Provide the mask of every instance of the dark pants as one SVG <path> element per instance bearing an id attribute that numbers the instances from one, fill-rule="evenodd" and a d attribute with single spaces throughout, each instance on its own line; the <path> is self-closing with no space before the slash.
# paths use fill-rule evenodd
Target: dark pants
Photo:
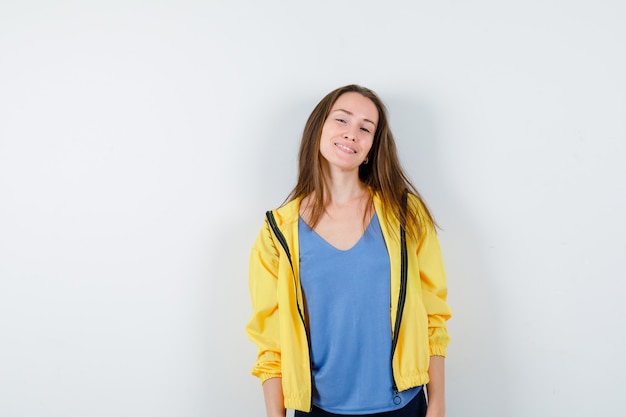
<path id="1" fill-rule="evenodd" d="M 426 413 L 427 405 L 424 390 L 423 388 L 413 399 L 402 408 L 398 410 L 373 414 L 361 415 L 349 415 L 349 417 L 424 417 Z M 327 412 L 317 407 L 313 406 L 310 413 L 306 413 L 299 411 L 295 411 L 294 417 L 339 417 L 345 415 L 336 414 Z"/>

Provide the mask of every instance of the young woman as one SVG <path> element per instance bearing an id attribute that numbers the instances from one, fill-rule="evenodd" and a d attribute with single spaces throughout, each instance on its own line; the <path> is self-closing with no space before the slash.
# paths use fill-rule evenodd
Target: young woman
<path id="1" fill-rule="evenodd" d="M 295 416 L 421 416 L 436 417 L 445 415 L 444 384 L 444 358 L 449 339 L 445 324 L 452 314 L 446 302 L 447 289 L 440 248 L 433 220 L 421 197 L 401 168 L 383 104 L 374 92 L 361 86 L 349 85 L 332 91 L 315 107 L 305 126 L 300 148 L 298 181 L 284 206 L 267 212 L 265 222 L 251 252 L 249 281 L 253 313 L 245 331 L 258 348 L 258 358 L 252 371 L 262 382 L 268 417 L 285 416 L 286 408 L 296 409 Z"/>

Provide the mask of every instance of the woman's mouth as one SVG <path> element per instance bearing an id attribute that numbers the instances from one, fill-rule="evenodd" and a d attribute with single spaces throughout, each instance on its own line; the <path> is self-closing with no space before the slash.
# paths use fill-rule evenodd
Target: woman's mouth
<path id="1" fill-rule="evenodd" d="M 344 152 L 349 153 L 356 154 L 357 152 L 357 151 L 350 147 L 344 145 L 340 143 L 335 142 L 334 145 Z"/>

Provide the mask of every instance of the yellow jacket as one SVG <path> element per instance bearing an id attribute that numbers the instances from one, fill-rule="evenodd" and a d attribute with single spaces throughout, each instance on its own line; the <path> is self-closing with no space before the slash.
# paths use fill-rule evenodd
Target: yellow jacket
<path id="1" fill-rule="evenodd" d="M 299 279 L 299 265 L 298 224 L 300 200 L 294 200 L 272 212 L 277 226 L 284 238 L 282 244 L 267 219 L 252 248 L 249 267 L 249 285 L 252 303 L 252 316 L 246 327 L 247 336 L 258 346 L 258 358 L 251 373 L 260 378 L 261 382 L 273 377 L 281 377 L 285 407 L 310 412 L 312 399 L 311 373 L 304 301 Z M 440 247 L 434 228 L 430 227 L 425 230 L 419 242 L 407 237 L 408 269 L 405 299 L 396 346 L 391 365 L 396 386 L 399 391 L 428 383 L 429 356 L 444 356 L 450 339 L 446 327 L 446 322 L 451 316 L 451 311 L 446 302 L 447 289 Z M 379 198 L 375 194 L 374 203 L 390 258 L 391 282 L 390 316 L 392 332 L 395 326 L 401 288 L 401 250 L 399 222 L 393 218 L 388 223 Z M 418 210 L 421 206 L 416 197 L 410 194 L 408 207 Z M 290 261 L 284 247 L 290 252 Z"/>

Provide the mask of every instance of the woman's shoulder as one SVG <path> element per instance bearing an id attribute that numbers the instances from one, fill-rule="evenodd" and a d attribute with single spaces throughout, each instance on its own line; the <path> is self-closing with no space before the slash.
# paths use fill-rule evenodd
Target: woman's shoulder
<path id="1" fill-rule="evenodd" d="M 300 204 L 301 200 L 300 198 L 290 200 L 281 206 L 270 211 L 274 216 L 276 221 L 280 224 L 298 220 Z"/>
<path id="2" fill-rule="evenodd" d="M 390 204 L 385 204 L 380 193 L 375 193 L 374 196 L 375 207 L 384 215 L 393 227 L 397 226 L 399 219 L 396 217 L 400 214 L 396 210 L 400 211 L 405 210 L 408 216 L 409 227 L 413 232 L 413 236 L 420 237 L 435 230 L 435 224 L 429 210 L 421 197 L 417 194 L 405 188 L 404 195 L 400 196 L 400 202 L 396 209 L 392 210 Z"/>
<path id="3" fill-rule="evenodd" d="M 407 203 L 408 209 L 412 210 L 412 211 L 420 213 L 425 211 L 426 209 L 425 204 L 421 197 L 411 192 L 408 192 Z"/>
<path id="4" fill-rule="evenodd" d="M 421 212 L 425 210 L 425 205 L 420 196 L 417 195 L 409 190 L 406 190 L 402 193 L 406 194 L 406 208 L 411 211 L 417 212 Z M 385 201 L 383 195 L 378 191 L 373 191 L 372 193 L 374 201 L 379 204 L 383 206 L 389 206 L 389 201 Z M 405 199 L 401 192 L 397 197 L 402 201 Z"/>

